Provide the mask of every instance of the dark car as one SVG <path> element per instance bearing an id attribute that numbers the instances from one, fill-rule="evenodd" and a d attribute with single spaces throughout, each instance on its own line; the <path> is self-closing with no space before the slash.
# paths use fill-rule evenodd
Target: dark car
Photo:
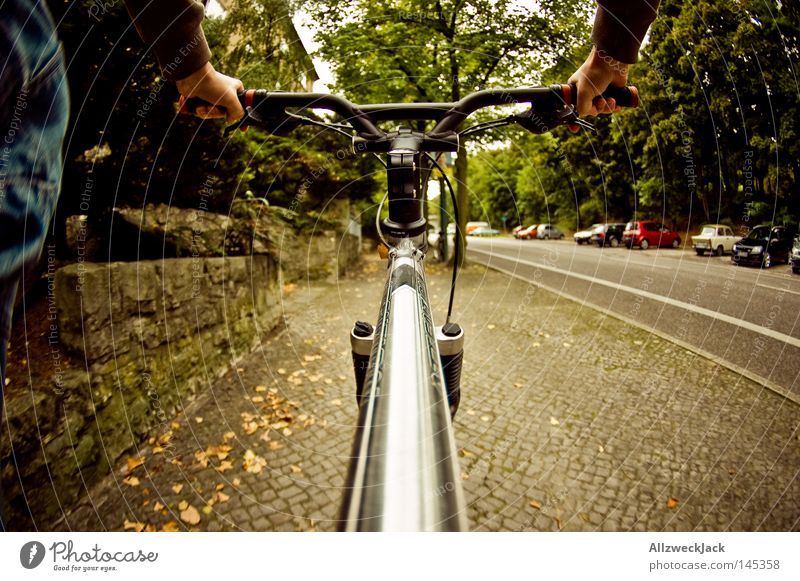
<path id="1" fill-rule="evenodd" d="M 792 272 L 796 274 L 800 274 L 800 234 L 794 240 L 794 242 L 791 257 Z"/>
<path id="2" fill-rule="evenodd" d="M 607 245 L 613 247 L 617 247 L 622 243 L 622 239 L 626 224 L 620 223 L 611 223 L 597 226 L 592 232 L 590 240 L 593 243 L 601 247 Z"/>
<path id="3" fill-rule="evenodd" d="M 767 268 L 779 262 L 788 263 L 792 240 L 790 233 L 785 227 L 781 226 L 760 225 L 752 229 L 745 237 L 734 244 L 731 260 L 734 264 L 755 265 Z"/>

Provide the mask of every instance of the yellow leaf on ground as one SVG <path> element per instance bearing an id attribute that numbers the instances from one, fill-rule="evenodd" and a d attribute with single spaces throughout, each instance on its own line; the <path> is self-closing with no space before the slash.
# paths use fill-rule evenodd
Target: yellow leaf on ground
<path id="1" fill-rule="evenodd" d="M 198 525 L 201 519 L 198 510 L 190 505 L 180 513 L 181 520 L 191 525 Z"/>
<path id="2" fill-rule="evenodd" d="M 164 532 L 177 532 L 181 529 L 176 521 L 169 521 L 169 522 L 162 526 L 161 531 Z"/>
<path id="3" fill-rule="evenodd" d="M 198 463 L 204 468 L 208 466 L 208 458 L 205 452 L 203 451 L 197 451 L 194 455 Z"/>
<path id="4" fill-rule="evenodd" d="M 123 481 L 126 485 L 134 487 L 139 486 L 140 482 L 138 478 L 134 476 L 128 476 L 130 477 L 124 479 Z"/>
<path id="5" fill-rule="evenodd" d="M 226 460 L 224 461 L 223 461 L 215 468 L 218 472 L 223 473 L 227 470 L 232 469 L 233 465 L 230 461 Z"/>
<path id="6" fill-rule="evenodd" d="M 202 512 L 207 515 L 211 514 L 213 511 L 213 506 L 209 505 L 207 505 L 203 507 Z"/>
<path id="7" fill-rule="evenodd" d="M 267 463 L 265 459 L 257 455 L 251 450 L 248 449 L 244 454 L 243 468 L 248 472 L 256 474 L 260 473 Z"/>
<path id="8" fill-rule="evenodd" d="M 230 498 L 230 496 L 222 492 L 217 492 L 215 496 L 215 500 L 218 502 L 222 503 L 227 502 Z"/>
<path id="9" fill-rule="evenodd" d="M 224 440 L 227 441 L 235 438 L 236 436 L 234 432 L 232 431 L 228 431 L 230 432 L 226 432 L 223 436 Z"/>
<path id="10" fill-rule="evenodd" d="M 222 490 L 225 486 L 225 484 L 224 483 L 220 483 L 216 485 L 215 488 L 216 491 Z"/>
<path id="11" fill-rule="evenodd" d="M 335 399 L 330 402 L 333 405 L 340 406 L 342 405 L 342 401 L 339 399 Z"/>
<path id="12" fill-rule="evenodd" d="M 551 416 L 550 420 L 550 424 L 555 426 L 556 425 L 560 425 L 560 424 L 559 420 L 554 417 Z"/>
<path id="13" fill-rule="evenodd" d="M 198 416 L 194 418 L 195 422 L 198 424 L 202 423 L 204 420 L 204 418 L 199 416 Z"/>
<path id="14" fill-rule="evenodd" d="M 298 465 L 292 464 L 294 465 L 290 465 L 290 470 L 291 468 L 292 473 L 300 473 L 302 472 L 302 468 Z"/>
<path id="15" fill-rule="evenodd" d="M 669 496 L 667 500 L 667 508 L 669 509 L 673 509 L 677 507 L 679 503 L 679 500 L 671 496 Z"/>
<path id="16" fill-rule="evenodd" d="M 179 422 L 175 421 L 174 421 L 172 422 L 171 423 L 171 428 L 174 430 L 180 429 L 181 425 Z"/>
<path id="17" fill-rule="evenodd" d="M 143 457 L 139 457 L 133 458 L 129 457 L 127 460 L 127 464 L 126 475 L 130 474 L 135 468 L 144 464 L 146 459 Z"/>
<path id="18" fill-rule="evenodd" d="M 142 532 L 145 528 L 145 523 L 140 522 L 136 521 L 136 522 L 125 519 L 124 522 L 124 530 L 133 530 L 137 532 Z"/>
<path id="19" fill-rule="evenodd" d="M 172 489 L 175 494 L 180 494 L 181 490 L 182 490 L 184 485 L 182 483 L 180 484 L 176 484 L 172 486 Z"/>
<path id="20" fill-rule="evenodd" d="M 286 370 L 283 368 L 279 368 L 278 370 L 277 368 L 277 373 L 283 375 L 287 374 L 286 373 Z"/>
<path id="21" fill-rule="evenodd" d="M 532 508 L 539 510 L 543 507 L 542 506 L 541 502 L 535 500 L 531 500 L 529 503 Z"/>
<path id="22" fill-rule="evenodd" d="M 189 505 L 187 501 L 185 500 L 183 500 L 179 502 L 178 507 L 179 510 L 185 510 Z"/>
<path id="23" fill-rule="evenodd" d="M 152 450 L 152 452 L 155 456 L 155 454 L 160 454 L 164 452 L 164 448 L 160 446 L 154 446 Z"/>
<path id="24" fill-rule="evenodd" d="M 165 506 L 161 503 L 157 501 L 156 501 L 153 506 L 153 510 L 157 512 L 160 512 L 164 507 Z"/>
<path id="25" fill-rule="evenodd" d="M 267 387 L 263 385 L 260 385 L 255 387 L 255 391 L 258 393 L 262 393 L 267 392 L 268 388 Z"/>
<path id="26" fill-rule="evenodd" d="M 240 478 L 236 477 L 238 478 L 234 478 L 231 483 L 234 487 L 238 487 L 239 486 L 241 482 Z"/>

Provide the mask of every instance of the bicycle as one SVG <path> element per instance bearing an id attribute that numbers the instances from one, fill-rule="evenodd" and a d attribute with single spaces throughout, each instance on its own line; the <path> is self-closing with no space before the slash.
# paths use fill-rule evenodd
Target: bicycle
<path id="1" fill-rule="evenodd" d="M 456 244 L 446 324 L 434 327 L 422 264 L 427 250 L 426 229 L 420 183 L 420 168 L 423 160 L 441 173 L 450 192 L 458 225 L 458 211 L 452 185 L 431 152 L 458 152 L 462 139 L 488 129 L 514 124 L 541 135 L 560 125 L 591 126 L 575 114 L 576 89 L 574 85 L 540 87 L 478 91 L 454 103 L 399 103 L 356 105 L 338 95 L 247 90 L 240 95 L 246 115 L 226 131 L 252 125 L 276 134 L 303 125 L 320 126 L 352 137 L 355 153 L 384 154 L 387 179 L 388 218 L 378 225 L 378 233 L 390 250 L 387 279 L 376 325 L 358 321 L 350 331 L 359 414 L 339 527 L 342 531 L 467 531 L 466 509 L 452 424 L 460 399 L 460 378 L 464 349 L 464 330 L 451 319 L 460 249 Z M 486 107 L 523 104 L 530 107 L 524 112 L 457 130 L 472 113 Z M 639 97 L 635 87 L 610 88 L 603 96 L 615 98 L 620 106 L 637 107 Z M 389 132 L 379 128 L 380 122 L 409 120 L 435 122 L 430 132 L 403 127 Z M 348 125 L 326 121 L 291 112 L 288 108 L 304 111 L 320 108 L 340 115 Z M 203 102 L 190 98 L 183 107 L 190 111 Z"/>

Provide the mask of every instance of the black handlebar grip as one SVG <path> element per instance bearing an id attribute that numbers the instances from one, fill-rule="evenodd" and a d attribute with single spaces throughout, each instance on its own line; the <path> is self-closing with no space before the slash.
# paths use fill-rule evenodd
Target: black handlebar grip
<path id="1" fill-rule="evenodd" d="M 635 108 L 639 106 L 639 96 L 638 89 L 631 85 L 626 87 L 610 86 L 602 94 L 603 98 L 611 98 L 615 99 L 617 106 Z M 577 101 L 577 88 L 574 83 L 567 85 L 561 85 L 563 98 L 567 105 L 576 105 Z"/>

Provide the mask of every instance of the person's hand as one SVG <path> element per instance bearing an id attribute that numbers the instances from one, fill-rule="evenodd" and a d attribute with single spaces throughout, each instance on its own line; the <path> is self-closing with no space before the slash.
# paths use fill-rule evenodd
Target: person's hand
<path id="1" fill-rule="evenodd" d="M 620 110 L 613 98 L 605 99 L 600 95 L 611 85 L 623 87 L 627 84 L 628 71 L 629 65 L 613 59 L 609 56 L 593 47 L 589 56 L 576 72 L 571 76 L 568 82 L 577 84 L 577 99 L 576 110 L 579 116 L 592 116 L 616 112 Z"/>
<path id="2" fill-rule="evenodd" d="M 176 81 L 176 86 L 184 99 L 198 97 L 214 105 L 212 106 L 199 106 L 193 113 L 197 116 L 205 119 L 220 118 L 226 118 L 228 123 L 232 123 L 244 117 L 244 111 L 237 97 L 237 91 L 243 90 L 243 85 L 240 80 L 222 74 L 216 71 L 210 63 L 206 63 L 203 67 L 188 77 Z"/>

